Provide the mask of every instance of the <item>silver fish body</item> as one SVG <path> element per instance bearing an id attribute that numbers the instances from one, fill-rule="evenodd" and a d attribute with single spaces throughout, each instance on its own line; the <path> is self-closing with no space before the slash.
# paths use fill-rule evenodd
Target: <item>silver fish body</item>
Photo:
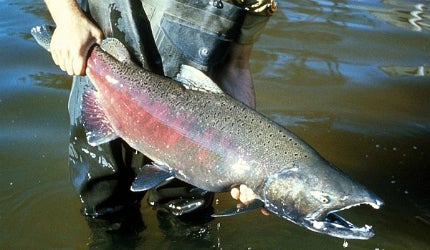
<path id="1" fill-rule="evenodd" d="M 89 90 L 83 101 L 83 115 L 89 143 L 94 146 L 119 137 L 154 161 L 153 166 L 143 166 L 133 186 L 136 191 L 149 189 L 160 182 L 151 183 L 150 178 L 162 181 L 170 177 L 175 177 L 207 191 L 220 192 L 228 190 L 235 184 L 244 184 L 253 190 L 257 196 L 257 200 L 273 213 L 313 231 L 341 238 L 356 239 L 367 239 L 375 235 L 370 226 L 357 227 L 334 213 L 361 204 L 368 204 L 377 209 L 383 204 L 381 199 L 325 160 L 309 145 L 290 131 L 225 94 L 206 76 L 198 77 L 202 73 L 190 67 L 184 66 L 178 78 L 182 83 L 150 72 L 126 62 L 120 62 L 96 45 L 88 57 L 86 73 L 98 91 Z"/>

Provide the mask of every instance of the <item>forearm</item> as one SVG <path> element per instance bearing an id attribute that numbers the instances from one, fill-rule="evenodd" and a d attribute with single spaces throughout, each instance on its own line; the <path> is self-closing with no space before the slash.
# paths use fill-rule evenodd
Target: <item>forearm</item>
<path id="1" fill-rule="evenodd" d="M 50 46 L 51 48 L 51 52 L 54 62 L 70 75 L 83 75 L 85 72 L 87 55 L 90 48 L 95 44 L 99 44 L 103 37 L 101 30 L 87 18 L 85 14 L 80 7 L 76 0 L 44 0 L 52 17 L 52 18 L 56 24 L 56 28 L 52 37 Z"/>
<path id="2" fill-rule="evenodd" d="M 72 22 L 78 20 L 76 19 L 85 18 L 85 15 L 76 0 L 44 0 L 52 17 L 57 26 L 68 25 Z"/>

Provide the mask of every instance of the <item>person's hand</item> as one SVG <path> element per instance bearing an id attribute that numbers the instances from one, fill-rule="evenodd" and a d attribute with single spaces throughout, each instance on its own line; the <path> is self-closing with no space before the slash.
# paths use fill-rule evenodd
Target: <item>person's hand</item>
<path id="1" fill-rule="evenodd" d="M 85 17 L 81 17 L 74 20 L 63 22 L 56 27 L 51 41 L 50 48 L 53 60 L 63 71 L 65 71 L 70 75 L 85 75 L 87 55 L 91 47 L 95 44 L 100 44 L 103 38 L 102 31 L 95 25 Z"/>
<path id="2" fill-rule="evenodd" d="M 242 184 L 238 187 L 233 187 L 230 192 L 232 197 L 237 200 L 246 205 L 247 204 L 256 198 L 256 196 L 252 189 L 248 188 L 247 186 Z M 261 210 L 262 214 L 267 215 L 265 216 L 269 215 L 269 213 L 267 209 L 263 208 Z"/>

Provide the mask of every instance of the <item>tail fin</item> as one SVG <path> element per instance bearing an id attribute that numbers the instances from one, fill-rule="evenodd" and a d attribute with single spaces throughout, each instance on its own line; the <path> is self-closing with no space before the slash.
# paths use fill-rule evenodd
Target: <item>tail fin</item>
<path id="1" fill-rule="evenodd" d="M 50 52 L 50 44 L 55 27 L 47 25 L 43 25 L 41 26 L 36 26 L 31 29 L 31 34 L 34 38 L 38 44 L 46 50 Z"/>

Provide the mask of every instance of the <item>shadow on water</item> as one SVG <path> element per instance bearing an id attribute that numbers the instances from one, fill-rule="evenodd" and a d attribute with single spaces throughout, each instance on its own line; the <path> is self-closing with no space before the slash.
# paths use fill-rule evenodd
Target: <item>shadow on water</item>
<path id="1" fill-rule="evenodd" d="M 372 224 L 377 236 L 367 241 L 347 241 L 349 249 L 428 249 L 430 245 L 430 198 L 428 194 L 430 170 L 430 80 L 428 71 L 430 42 L 429 31 L 429 8 L 426 2 L 400 1 L 292 1 L 281 1 L 278 13 L 272 18 L 259 43 L 255 45 L 251 63 L 254 74 L 259 111 L 292 130 L 307 141 L 331 162 L 381 196 L 387 204 L 381 210 L 375 210 L 365 206 L 341 212 L 347 218 L 357 225 Z M 263 217 L 256 211 L 240 216 L 189 223 L 155 211 L 144 202 L 137 216 L 143 220 L 136 220 L 134 233 L 122 235 L 112 234 L 98 235 L 91 231 L 88 223 L 80 213 L 79 199 L 73 191 L 68 177 L 67 156 L 68 125 L 67 100 L 71 79 L 63 74 L 53 65 L 49 56 L 30 39 L 29 30 L 34 25 L 51 21 L 42 1 L 1 1 L 6 4 L 0 18 L 0 174 L 0 249 L 47 248 L 81 249 L 96 246 L 108 237 L 108 246 L 119 248 L 156 249 L 341 249 L 344 240 L 312 233 L 275 216 Z M 213 207 L 217 211 L 234 204 L 227 194 L 217 194 Z"/>
<path id="2" fill-rule="evenodd" d="M 70 90 L 71 86 L 71 81 L 69 76 L 65 76 L 64 74 L 59 75 L 54 73 L 40 72 L 37 74 L 33 74 L 29 75 L 29 76 L 34 84 L 38 86 L 49 88 L 64 90 Z"/>

